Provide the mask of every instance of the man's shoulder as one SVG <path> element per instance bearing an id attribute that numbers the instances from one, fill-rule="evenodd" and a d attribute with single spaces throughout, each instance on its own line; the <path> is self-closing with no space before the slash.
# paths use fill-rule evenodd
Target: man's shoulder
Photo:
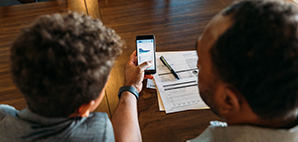
<path id="1" fill-rule="evenodd" d="M 237 125 L 224 127 L 218 126 L 214 126 L 210 125 L 201 135 L 194 139 L 189 141 L 190 142 L 214 142 L 218 141 L 225 142 L 238 142 L 236 141 L 247 142 L 251 141 L 258 142 L 278 142 L 282 141 L 287 142 L 291 142 L 298 141 L 298 126 L 295 127 L 291 129 L 275 129 L 259 127 L 247 125 Z"/>
<path id="2" fill-rule="evenodd" d="M 16 116 L 18 112 L 18 110 L 17 110 L 13 107 L 9 105 L 0 104 L 0 119 L 4 119 L 2 118 L 5 117 L 7 115 L 12 115 Z"/>

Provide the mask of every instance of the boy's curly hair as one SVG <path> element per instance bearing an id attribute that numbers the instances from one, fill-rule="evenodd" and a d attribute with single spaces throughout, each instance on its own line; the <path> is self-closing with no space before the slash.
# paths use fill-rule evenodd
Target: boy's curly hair
<path id="1" fill-rule="evenodd" d="M 79 14 L 72 11 L 67 14 L 62 15 L 60 14 L 46 15 L 39 18 L 28 27 L 23 29 L 18 37 L 14 42 L 11 49 L 11 70 L 13 75 L 13 79 L 16 85 L 24 95 L 30 110 L 40 115 L 48 117 L 66 117 L 75 112 L 80 106 L 97 98 L 105 85 L 107 81 L 110 71 L 114 64 L 115 59 L 122 53 L 123 42 L 119 36 L 111 29 L 104 26 L 100 20 L 92 18 L 84 14 Z"/>

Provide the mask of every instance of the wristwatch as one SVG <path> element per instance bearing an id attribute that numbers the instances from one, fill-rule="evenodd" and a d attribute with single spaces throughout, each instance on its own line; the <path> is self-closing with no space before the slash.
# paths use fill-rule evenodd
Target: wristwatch
<path id="1" fill-rule="evenodd" d="M 134 94 L 135 98 L 136 96 L 136 98 L 138 102 L 139 96 L 139 92 L 137 91 L 138 90 L 131 86 L 124 86 L 120 88 L 118 94 L 119 99 L 120 99 L 122 92 L 127 91 L 132 92 L 130 93 Z"/>

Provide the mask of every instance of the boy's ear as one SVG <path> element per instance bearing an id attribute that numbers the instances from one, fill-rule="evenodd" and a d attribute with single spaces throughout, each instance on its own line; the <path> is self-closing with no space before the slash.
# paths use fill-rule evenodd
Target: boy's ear
<path id="1" fill-rule="evenodd" d="M 93 100 L 92 100 L 88 103 L 86 103 L 79 107 L 74 113 L 69 116 L 70 117 L 88 117 L 90 113 L 94 111 L 98 106 L 102 100 L 105 94 L 106 83 L 104 87 L 102 90 L 97 99 Z"/>
<path id="2" fill-rule="evenodd" d="M 83 104 L 83 105 L 79 107 L 77 116 L 84 117 L 88 117 L 90 113 L 92 108 L 94 107 L 95 103 L 94 99 L 93 101 L 92 99 L 89 103 Z"/>

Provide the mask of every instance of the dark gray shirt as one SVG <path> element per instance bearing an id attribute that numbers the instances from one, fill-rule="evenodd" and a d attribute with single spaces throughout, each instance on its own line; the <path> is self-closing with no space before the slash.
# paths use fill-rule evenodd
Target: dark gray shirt
<path id="1" fill-rule="evenodd" d="M 210 125 L 201 135 L 194 139 L 187 141 L 188 142 L 298 142 L 298 125 L 290 129 L 272 129 L 263 127 L 259 127 L 246 125 L 239 125 L 227 126 L 227 124 L 223 122 L 213 121 L 211 121 Z"/>
<path id="2" fill-rule="evenodd" d="M 7 105 L 0 105 L 0 141 L 3 142 L 10 141 L 8 142 L 20 141 L 24 142 L 31 141 L 58 142 L 58 141 L 69 142 L 96 142 L 111 142 L 115 141 L 114 136 L 112 125 L 106 113 L 102 113 L 98 112 L 89 114 L 91 115 L 87 119 L 86 117 L 64 118 L 50 118 L 44 117 L 34 113 L 27 108 L 23 110 L 19 111 L 11 106 Z"/>

